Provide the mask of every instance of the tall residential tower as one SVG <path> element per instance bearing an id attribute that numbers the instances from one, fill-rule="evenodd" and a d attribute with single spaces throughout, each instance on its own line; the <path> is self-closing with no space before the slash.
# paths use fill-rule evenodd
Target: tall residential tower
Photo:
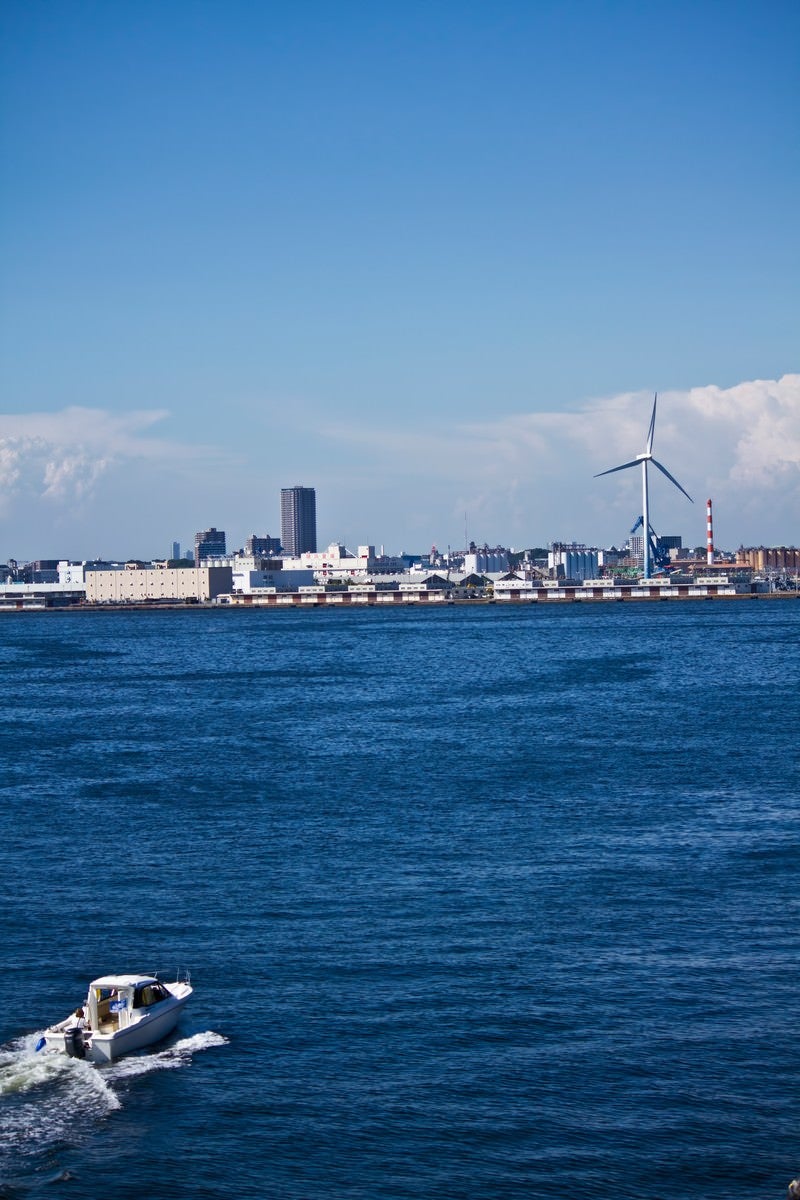
<path id="1" fill-rule="evenodd" d="M 197 532 L 195 536 L 195 549 L 194 556 L 195 566 L 199 566 L 208 559 L 226 556 L 226 541 L 225 532 L 212 527 L 205 530 Z"/>
<path id="2" fill-rule="evenodd" d="M 298 556 L 305 552 L 317 552 L 316 521 L 316 500 L 314 488 L 296 486 L 281 490 L 281 541 L 286 555 Z"/>

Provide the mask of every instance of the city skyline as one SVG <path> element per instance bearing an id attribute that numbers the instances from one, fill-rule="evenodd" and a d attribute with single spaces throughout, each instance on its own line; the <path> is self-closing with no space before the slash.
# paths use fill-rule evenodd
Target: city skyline
<path id="1" fill-rule="evenodd" d="M 0 557 L 147 555 L 215 524 L 238 546 L 251 532 L 279 533 L 277 494 L 288 478 L 311 479 L 318 493 L 318 542 L 377 543 L 396 553 L 471 540 L 525 546 L 555 540 L 618 543 L 641 511 L 635 480 L 595 481 L 594 474 L 635 452 L 655 390 L 659 393 L 659 449 L 693 496 L 713 496 L 719 544 L 796 543 L 800 508 L 800 409 L 796 125 L 800 88 L 792 53 L 800 34 L 800 9 L 791 2 L 643 6 L 630 0 L 580 8 L 562 2 L 416 5 L 386 11 L 359 3 L 259 9 L 246 4 L 97 7 L 57 0 L 44 9 L 12 0 L 0 12 L 2 134 L 0 385 Z M 704 543 L 703 512 L 685 513 L 655 481 L 657 531 Z"/>
<path id="2" fill-rule="evenodd" d="M 382 485 L 389 520 L 383 525 L 375 497 L 344 533 L 335 524 L 344 498 L 315 486 L 320 547 L 332 543 L 385 545 L 388 553 L 426 553 L 430 545 L 499 544 L 520 548 L 560 541 L 602 546 L 622 543 L 642 508 L 639 481 L 593 479 L 604 455 L 636 451 L 653 396 L 644 393 L 601 400 L 576 412 L 530 414 L 429 439 L 423 469 L 442 471 L 437 490 L 443 495 L 452 479 L 452 457 L 462 463 L 473 453 L 474 482 L 485 484 L 472 507 L 429 512 L 422 535 L 415 535 L 411 522 L 403 529 L 403 487 L 398 479 L 393 497 L 385 478 Z M 696 492 L 714 498 L 716 539 L 719 546 L 797 544 L 800 494 L 790 458 L 796 446 L 795 411 L 800 409 L 799 374 L 779 381 L 756 381 L 733 389 L 703 388 L 682 395 L 665 391 L 659 394 L 659 445 Z M 104 530 L 106 474 L 99 470 L 87 485 L 80 482 L 81 463 L 67 461 L 39 499 L 44 515 L 40 534 L 25 536 L 25 523 L 16 529 L 8 504 L 2 518 L 0 558 L 112 558 L 124 553 L 135 558 L 160 557 L 174 540 L 188 547 L 205 521 L 227 531 L 230 546 L 243 546 L 248 535 L 281 533 L 280 487 L 277 482 L 267 500 L 261 480 L 257 504 L 248 512 L 220 462 L 218 477 L 207 482 L 208 500 L 191 495 L 179 532 L 156 506 L 147 533 L 141 530 L 140 515 L 155 498 L 143 490 L 131 512 L 136 521 L 115 520 L 111 538 Z M 702 545 L 705 539 L 705 508 L 691 512 L 655 480 L 657 534 L 681 534 L 685 545 Z M 113 435 L 100 421 L 100 436 L 115 440 L 114 454 L 134 471 L 138 455 L 155 470 L 168 463 L 174 446 L 118 428 Z M 558 493 L 560 509 L 525 510 L 521 476 L 529 460 L 539 472 L 538 487 Z M 388 472 L 393 452 L 390 438 L 376 438 L 371 448 L 369 432 L 363 427 L 353 435 L 362 442 L 364 455 L 374 454 L 375 477 Z M 709 444 L 723 448 L 731 463 L 726 473 L 709 472 Z M 80 414 L 86 448 L 90 414 Z M 484 519 L 492 501 L 491 487 L 496 498 L 491 521 Z M 42 429 L 31 440 L 41 453 Z M 413 451 L 409 441 L 403 440 L 401 457 Z M 231 503 L 231 493 L 241 505 L 237 514 Z M 585 474 L 576 470 L 576 462 L 586 464 Z"/>

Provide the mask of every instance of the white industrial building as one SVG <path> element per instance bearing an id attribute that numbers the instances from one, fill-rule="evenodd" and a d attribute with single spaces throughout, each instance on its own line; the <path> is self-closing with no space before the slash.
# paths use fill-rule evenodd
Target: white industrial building
<path id="1" fill-rule="evenodd" d="M 374 545 L 359 545 L 355 556 L 341 543 L 331 543 L 325 551 L 304 553 L 294 558 L 283 556 L 283 570 L 312 570 L 319 581 L 333 579 L 362 578 L 371 574 L 401 571 L 405 568 L 402 559 L 376 553 Z"/>
<path id="2" fill-rule="evenodd" d="M 182 567 L 172 568 L 164 566 L 141 567 L 137 564 L 124 564 L 85 570 L 86 601 L 91 604 L 117 603 L 210 601 L 221 594 L 231 592 L 232 572 L 229 566 Z"/>
<path id="3" fill-rule="evenodd" d="M 31 583 L 13 583 L 0 584 L 0 609 L 31 609 L 61 607 L 80 603 L 84 597 L 84 590 L 82 586 L 74 585 L 64 585 L 59 582 Z"/>
<path id="4" fill-rule="evenodd" d="M 58 563 L 58 572 L 59 584 L 63 587 L 75 587 L 84 588 L 85 584 L 85 576 L 86 562 L 71 562 L 67 560 L 60 560 Z"/>
<path id="5" fill-rule="evenodd" d="M 302 587 L 315 583 L 315 573 L 309 569 L 282 569 L 243 567 L 236 565 L 232 570 L 232 592 L 246 593 L 265 588 L 270 588 L 279 591 L 297 591 Z"/>

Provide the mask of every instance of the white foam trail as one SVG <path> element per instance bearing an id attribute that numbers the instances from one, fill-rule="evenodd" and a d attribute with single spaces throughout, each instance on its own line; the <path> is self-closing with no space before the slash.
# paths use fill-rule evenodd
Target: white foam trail
<path id="1" fill-rule="evenodd" d="M 9 1164 L 59 1141 L 74 1141 L 76 1131 L 86 1129 L 120 1107 L 120 1101 L 102 1073 L 86 1062 L 58 1054 L 36 1053 L 35 1048 L 39 1035 L 31 1035 L 0 1048 L 0 1165 L 7 1157 Z"/>
<path id="2" fill-rule="evenodd" d="M 228 1044 L 228 1038 L 213 1031 L 205 1031 L 179 1040 L 162 1050 L 124 1058 L 110 1065 L 104 1072 L 114 1080 L 145 1074 L 156 1070 L 175 1069 L 188 1065 L 195 1053 L 211 1048 Z"/>
<path id="3" fill-rule="evenodd" d="M 110 1111 L 119 1107 L 119 1101 L 101 1077 L 95 1078 L 96 1073 L 89 1064 L 62 1054 L 37 1052 L 35 1047 L 41 1035 L 33 1034 L 0 1048 L 0 1096 L 25 1093 L 42 1085 L 52 1083 L 70 1091 L 79 1090 L 91 1092 L 95 1098 L 102 1097 L 104 1111 Z"/>
<path id="4" fill-rule="evenodd" d="M 98 1066 L 58 1053 L 36 1052 L 35 1047 L 41 1035 L 37 1032 L 0 1047 L 0 1176 L 6 1162 L 10 1165 L 62 1141 L 71 1142 L 122 1105 L 114 1086 L 124 1080 L 158 1070 L 175 1069 L 190 1064 L 194 1054 L 210 1048 L 228 1044 L 228 1039 L 213 1031 L 205 1031 L 181 1039 L 159 1051 L 127 1057 L 106 1066 Z"/>

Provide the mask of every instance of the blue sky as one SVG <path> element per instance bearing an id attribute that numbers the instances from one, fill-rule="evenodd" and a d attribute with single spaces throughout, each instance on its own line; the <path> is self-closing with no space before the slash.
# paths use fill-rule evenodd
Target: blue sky
<path id="1" fill-rule="evenodd" d="M 800 542 L 799 212 L 800 8 L 796 3 L 449 3 L 96 3 L 7 1 L 3 8 L 0 244 L 2 287 L 0 458 L 0 557 L 159 555 L 210 523 L 226 529 L 233 546 L 253 532 L 278 534 L 279 489 L 297 482 L 317 486 L 319 541 L 376 542 L 395 552 L 463 544 L 464 537 L 525 547 L 557 538 L 619 543 L 641 509 L 635 473 L 592 479 L 643 448 L 653 391 L 662 393 L 655 451 L 697 501 L 693 507 L 663 479 L 653 485 L 653 524 L 704 543 L 706 494 L 715 497 L 718 544 Z"/>

